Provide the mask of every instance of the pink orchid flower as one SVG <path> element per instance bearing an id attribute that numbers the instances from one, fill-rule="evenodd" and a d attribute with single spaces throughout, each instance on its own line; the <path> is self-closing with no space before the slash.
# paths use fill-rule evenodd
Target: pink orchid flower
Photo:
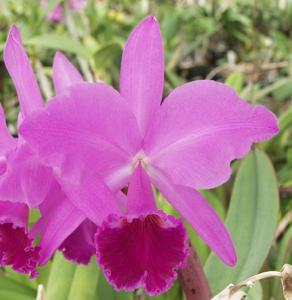
<path id="1" fill-rule="evenodd" d="M 64 12 L 63 8 L 61 4 L 58 4 L 49 12 L 47 16 L 47 20 L 54 23 L 58 23 L 64 21 Z M 87 0 L 67 0 L 69 8 L 79 13 L 80 13 L 82 9 L 86 6 Z M 42 1 L 42 4 L 45 8 L 48 4 L 48 1 L 46 0 L 44 1 Z"/>
<path id="2" fill-rule="evenodd" d="M 43 216 L 50 217 L 51 222 L 59 223 L 61 221 L 52 217 L 56 209 L 62 210 L 62 206 L 70 207 L 70 203 L 55 181 L 51 167 L 45 166 L 20 135 L 18 139 L 12 137 L 6 125 L 3 110 L 0 106 L 0 259 L 0 265 L 10 265 L 19 272 L 30 273 L 32 277 L 38 275 L 35 269 L 38 262 L 39 247 L 35 248 L 32 245 L 34 238 L 45 230 L 46 223 Z M 15 85 L 20 105 L 19 124 L 34 111 L 44 106 L 37 82 L 28 58 L 23 47 L 19 32 L 16 26 L 12 26 L 4 50 L 4 61 L 8 71 Z M 77 223 L 79 214 L 74 207 L 77 216 L 73 221 L 73 230 L 68 233 L 68 237 L 60 247 L 66 258 L 82 263 L 88 263 L 95 251 L 93 239 L 96 227 L 93 223 L 82 218 L 82 222 Z M 67 87 L 83 80 L 80 74 L 62 54 L 57 53 L 54 61 L 59 67 L 59 74 L 55 78 L 55 88 L 58 94 L 64 92 Z M 40 208 L 42 216 L 32 232 L 28 231 L 27 225 L 28 207 L 35 207 Z M 70 75 L 61 73 L 64 64 L 66 64 L 66 71 L 70 70 Z M 76 249 L 76 239 L 83 246 Z M 87 232 L 83 235 L 84 227 Z M 91 238 L 87 237 L 91 231 Z"/>
<path id="3" fill-rule="evenodd" d="M 104 83 L 81 83 L 68 89 L 66 93 L 58 96 L 47 105 L 46 109 L 36 112 L 24 121 L 20 129 L 24 138 L 48 165 L 53 166 L 58 180 L 69 199 L 81 212 L 99 227 L 96 236 L 97 257 L 109 281 L 118 289 L 132 290 L 143 286 L 150 295 L 156 295 L 167 289 L 176 277 L 176 270 L 184 265 L 186 254 L 185 241 L 186 235 L 181 221 L 158 211 L 153 198 L 150 182 L 154 184 L 173 206 L 192 226 L 198 234 L 227 265 L 236 264 L 236 254 L 231 238 L 223 223 L 212 208 L 197 190 L 216 187 L 227 181 L 231 174 L 230 162 L 247 154 L 252 144 L 273 137 L 278 131 L 277 119 L 269 110 L 259 105 L 254 107 L 239 97 L 234 90 L 221 83 L 205 80 L 190 82 L 176 89 L 161 103 L 164 79 L 164 64 L 162 40 L 158 22 L 153 16 L 149 16 L 140 23 L 131 34 L 124 49 L 121 66 L 120 93 Z M 71 224 L 64 219 L 70 214 L 64 212 L 63 223 L 49 246 L 51 252 L 65 239 L 66 233 L 71 231 Z M 129 184 L 128 198 L 123 197 L 119 191 Z M 47 235 L 57 229 L 48 224 Z"/>

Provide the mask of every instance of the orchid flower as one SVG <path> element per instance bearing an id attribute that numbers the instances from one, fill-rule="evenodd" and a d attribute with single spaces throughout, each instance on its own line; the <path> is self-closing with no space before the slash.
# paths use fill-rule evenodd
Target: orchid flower
<path id="1" fill-rule="evenodd" d="M 52 217 L 55 212 L 53 206 L 61 210 L 64 205 L 67 209 L 70 204 L 55 181 L 52 169 L 41 163 L 37 156 L 20 135 L 18 139 L 12 137 L 6 125 L 4 113 L 0 106 L 0 227 L 0 249 L 1 265 L 12 265 L 14 269 L 20 272 L 30 272 L 32 276 L 36 275 L 35 267 L 38 261 L 38 253 L 40 249 L 32 246 L 33 239 L 45 229 L 44 215 Z M 12 26 L 4 50 L 4 61 L 8 71 L 15 85 L 20 105 L 19 124 L 34 111 L 43 107 L 43 101 L 31 65 L 23 47 L 20 35 L 16 26 Z M 94 224 L 88 220 L 78 223 L 78 218 L 74 218 L 72 231 L 68 233 L 68 239 L 60 246 L 66 258 L 82 263 L 88 263 L 95 251 L 93 239 L 94 233 L 92 228 L 97 228 Z M 54 62 L 58 67 L 59 72 L 55 77 L 55 88 L 57 93 L 64 92 L 67 87 L 83 80 L 81 76 L 73 66 L 61 53 L 57 53 Z M 28 207 L 35 207 L 40 208 L 42 216 L 33 232 L 29 232 L 25 223 Z M 84 228 L 92 231 L 91 238 L 83 234 Z M 70 75 L 61 73 L 65 63 L 66 71 L 70 70 Z M 75 248 L 76 238 L 83 247 Z M 14 212 L 10 217 L 6 214 Z M 58 190 L 58 197 L 55 196 Z"/>
<path id="2" fill-rule="evenodd" d="M 63 8 L 61 4 L 57 4 L 57 5 L 53 7 L 53 9 L 49 12 L 47 16 L 47 20 L 54 23 L 58 23 L 64 21 L 64 13 Z M 79 13 L 82 9 L 86 6 L 87 0 L 67 0 L 69 8 Z M 45 8 L 48 4 L 48 0 L 44 0 L 43 2 L 42 0 L 42 4 Z"/>
<path id="3" fill-rule="evenodd" d="M 164 64 L 162 40 L 158 22 L 153 16 L 149 16 L 140 23 L 131 34 L 125 46 L 121 66 L 120 93 L 104 83 L 81 83 L 73 86 L 50 102 L 46 108 L 33 114 L 23 122 L 20 131 L 24 138 L 48 165 L 53 167 L 58 180 L 69 199 L 81 213 L 99 226 L 96 236 L 97 257 L 109 281 L 118 289 L 132 290 L 142 285 L 150 295 L 159 294 L 170 286 L 175 277 L 174 270 L 183 266 L 186 251 L 184 247 L 185 233 L 180 221 L 157 211 L 150 188 L 150 181 L 192 226 L 199 235 L 225 263 L 232 266 L 236 263 L 236 254 L 231 238 L 223 223 L 209 204 L 197 190 L 213 188 L 226 182 L 231 174 L 230 162 L 247 154 L 252 144 L 272 137 L 278 132 L 276 117 L 263 106 L 258 105 L 254 107 L 237 95 L 234 90 L 224 84 L 206 80 L 190 82 L 176 89 L 161 103 L 164 79 Z M 49 223 L 47 227 L 47 235 L 55 234 L 49 245 L 51 254 L 62 243 L 71 227 L 70 221 L 65 220 L 68 213 L 62 217 L 64 221 L 58 230 Z M 125 212 L 120 208 L 119 191 L 129 184 L 129 193 L 124 202 Z M 170 240 L 165 232 L 172 232 Z M 44 262 L 50 256 L 43 255 Z M 163 261 L 157 259 L 163 255 Z"/>

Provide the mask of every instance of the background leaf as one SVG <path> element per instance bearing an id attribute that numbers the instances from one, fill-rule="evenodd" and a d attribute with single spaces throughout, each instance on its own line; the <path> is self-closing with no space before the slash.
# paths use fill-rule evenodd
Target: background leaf
<path id="1" fill-rule="evenodd" d="M 232 194 L 230 206 L 226 220 L 226 225 L 230 232 L 237 250 L 238 262 L 236 266 L 232 268 L 225 265 L 213 254 L 211 254 L 206 264 L 205 270 L 213 293 L 216 294 L 222 290 L 230 283 L 237 283 L 258 272 L 262 266 L 271 246 L 277 223 L 278 209 L 278 193 L 276 180 L 274 170 L 268 157 L 262 151 L 256 150 L 248 155 L 242 162 L 236 178 Z"/>

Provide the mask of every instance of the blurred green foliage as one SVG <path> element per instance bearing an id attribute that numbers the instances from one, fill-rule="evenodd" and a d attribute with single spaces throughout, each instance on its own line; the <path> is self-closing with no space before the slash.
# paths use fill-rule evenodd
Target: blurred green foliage
<path id="1" fill-rule="evenodd" d="M 204 192 L 205 196 L 225 221 L 233 236 L 238 251 L 240 265 L 232 270 L 220 263 L 186 223 L 192 241 L 195 245 L 203 263 L 207 261 L 205 269 L 213 291 L 217 292 L 230 283 L 234 283 L 262 270 L 279 270 L 284 263 L 292 263 L 292 226 L 291 222 L 292 196 L 292 45 L 292 2 L 288 0 L 237 0 L 194 0 L 158 1 L 142 0 L 102 1 L 88 0 L 86 8 L 79 13 L 71 11 L 65 6 L 66 16 L 65 21 L 58 23 L 49 23 L 46 18 L 49 9 L 58 3 L 66 6 L 62 0 L 50 0 L 47 9 L 36 0 L 0 0 L 0 100 L 4 108 L 11 131 L 16 134 L 16 122 L 18 110 L 18 103 L 13 85 L 6 71 L 2 58 L 2 51 L 10 25 L 16 23 L 21 30 L 24 43 L 37 75 L 45 98 L 52 96 L 51 71 L 53 56 L 56 50 L 62 50 L 82 72 L 87 80 L 92 73 L 95 80 L 103 80 L 118 88 L 119 68 L 123 46 L 132 28 L 145 16 L 153 12 L 159 19 L 165 46 L 165 96 L 178 85 L 191 80 L 208 78 L 226 82 L 248 101 L 254 104 L 261 103 L 272 109 L 279 118 L 281 131 L 277 137 L 260 145 L 244 160 L 233 164 L 233 177 L 228 183 L 216 189 Z M 39 279 L 31 281 L 7 268 L 0 270 L 0 300 L 35 300 L 38 283 L 44 285 L 49 300 L 69 300 L 97 299 L 102 300 L 147 299 L 140 290 L 133 294 L 113 292 L 93 260 L 88 267 L 74 265 L 63 258 L 60 253 L 47 266 L 40 269 Z M 248 299 L 283 299 L 279 280 L 270 279 L 252 289 Z M 155 300 L 179 300 L 184 298 L 177 282 L 170 291 Z M 161 207 L 171 213 L 177 213 L 157 194 L 157 201 Z"/>

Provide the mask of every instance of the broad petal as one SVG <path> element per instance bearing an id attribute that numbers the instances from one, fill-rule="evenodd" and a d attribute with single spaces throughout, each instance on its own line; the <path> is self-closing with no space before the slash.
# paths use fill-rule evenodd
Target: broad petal
<path id="1" fill-rule="evenodd" d="M 17 140 L 13 138 L 9 131 L 8 127 L 7 129 L 6 122 L 4 112 L 2 107 L 0 104 L 0 156 L 4 155 L 11 150 L 16 147 L 17 143 Z M 0 170 L 0 174 L 2 173 Z M 1 166 L 0 169 L 2 169 Z"/>
<path id="2" fill-rule="evenodd" d="M 25 203 L 31 207 L 37 207 L 45 198 L 50 188 L 53 178 L 53 173 L 51 168 L 43 165 L 37 156 L 32 151 L 27 144 L 22 144 L 16 149 L 8 154 L 5 159 L 5 172 L 2 173 L 0 177 L 0 195 L 3 200 L 14 202 Z"/>
<path id="3" fill-rule="evenodd" d="M 66 194 L 72 203 L 87 217 L 93 222 L 98 225 L 111 214 L 119 214 L 120 212 L 119 199 L 109 188 L 101 179 L 96 173 L 95 175 L 89 176 L 85 178 L 78 184 L 70 182 L 65 178 L 61 177 L 58 179 L 62 186 Z"/>
<path id="4" fill-rule="evenodd" d="M 186 244 L 186 231 L 181 221 L 171 216 L 167 216 L 159 210 L 147 215 L 128 218 L 123 216 L 112 216 L 108 218 L 98 230 L 96 236 L 96 243 L 97 259 L 102 268 L 107 279 L 114 286 L 116 290 L 121 290 L 132 291 L 140 287 L 144 287 L 147 293 L 152 296 L 160 294 L 170 288 L 177 276 L 177 271 L 184 266 L 188 252 Z"/>
<path id="5" fill-rule="evenodd" d="M 57 95 L 62 93 L 69 87 L 77 83 L 83 82 L 83 79 L 81 75 L 74 65 L 60 52 L 56 52 L 53 63 L 53 79 L 55 90 Z"/>
<path id="6" fill-rule="evenodd" d="M 122 59 L 120 81 L 120 90 L 121 94 L 128 102 L 138 121 L 142 135 L 144 135 L 147 128 L 151 122 L 154 112 L 159 108 L 162 98 L 164 79 L 164 61 L 162 39 L 158 22 L 154 16 L 149 16 L 142 21 L 132 32 L 125 46 Z"/>
<path id="7" fill-rule="evenodd" d="M 53 254 L 70 234 L 72 234 L 85 219 L 84 215 L 68 200 L 58 184 L 55 181 L 44 202 L 40 205 L 41 217 L 34 225 L 32 229 L 32 234 L 34 237 L 41 236 L 40 249 L 40 264 L 43 265 L 50 259 Z"/>
<path id="8" fill-rule="evenodd" d="M 139 214 L 148 213 L 157 209 L 153 193 L 151 186 L 151 183 L 147 174 L 142 167 L 140 163 L 139 163 L 131 177 L 128 190 L 128 195 L 125 203 L 126 207 L 126 212 L 128 215 L 135 214 Z"/>
<path id="9" fill-rule="evenodd" d="M 26 119 L 19 130 L 24 137 L 40 155 L 42 159 L 51 165 L 60 169 L 62 173 L 78 182 L 81 175 L 99 172 L 103 178 L 125 169 L 131 162 L 132 156 L 137 152 L 140 147 L 141 142 L 135 118 L 128 109 L 125 103 L 118 93 L 108 86 L 104 84 L 97 84 L 81 83 L 69 89 L 67 93 L 49 102 L 45 110 L 38 112 Z M 117 175 L 119 181 L 121 178 Z"/>
<path id="10" fill-rule="evenodd" d="M 160 170 L 152 169 L 150 172 L 150 176 L 153 182 L 159 190 L 173 206 L 192 226 L 203 241 L 207 243 L 210 247 L 223 262 L 231 266 L 235 265 L 237 260 L 235 250 L 230 236 L 223 222 L 204 198 L 196 191 L 192 188 L 173 184 L 170 179 L 165 176 Z"/>
<path id="11" fill-rule="evenodd" d="M 90 261 L 91 258 L 95 253 L 94 236 L 97 230 L 97 226 L 92 222 L 90 220 L 86 219 L 78 226 L 76 230 L 71 233 L 61 245 L 59 248 L 63 253 L 63 254 L 67 259 L 79 264 L 83 264 L 87 265 Z"/>
<path id="12" fill-rule="evenodd" d="M 13 25 L 10 30 L 6 43 L 4 50 L 4 61 L 7 69 L 12 79 L 16 89 L 20 106 L 21 111 L 23 114 L 25 116 L 37 109 L 43 106 L 43 102 L 41 94 L 35 77 L 30 63 L 27 55 L 23 47 L 21 39 L 20 34 L 17 27 Z"/>
<path id="13" fill-rule="evenodd" d="M 145 139 L 145 152 L 150 158 L 150 163 L 154 166 L 161 169 L 171 178 L 174 183 L 191 186 L 197 189 L 213 188 L 223 183 L 229 179 L 231 173 L 230 164 L 232 160 L 243 157 L 249 150 L 252 144 L 270 138 L 278 132 L 277 120 L 273 114 L 264 107 L 259 105 L 254 107 L 243 100 L 230 88 L 223 84 L 206 80 L 192 82 L 174 90 L 164 102 L 153 123 L 152 129 L 148 133 Z"/>
<path id="14" fill-rule="evenodd" d="M 33 247 L 33 241 L 29 236 L 27 231 L 28 209 L 27 205 L 0 201 L 0 266 L 11 266 L 15 271 L 26 274 L 29 274 L 31 278 L 35 278 L 38 274 L 36 268 L 39 256 L 39 247 Z"/>

